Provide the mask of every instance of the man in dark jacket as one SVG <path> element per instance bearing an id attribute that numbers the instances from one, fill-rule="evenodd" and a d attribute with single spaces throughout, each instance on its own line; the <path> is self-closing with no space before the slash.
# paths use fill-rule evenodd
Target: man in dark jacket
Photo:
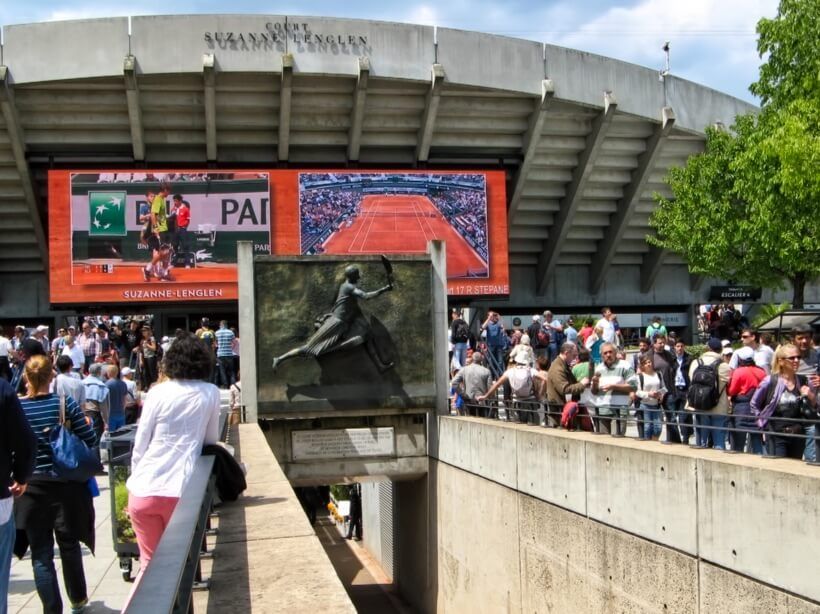
<path id="1" fill-rule="evenodd" d="M 562 408 L 567 400 L 567 395 L 571 395 L 572 400 L 576 400 L 590 383 L 589 377 L 585 377 L 578 381 L 572 372 L 570 366 L 579 354 L 575 343 L 567 342 L 560 347 L 560 352 L 550 366 L 547 377 L 548 424 L 557 427 L 560 422 Z"/>
<path id="2" fill-rule="evenodd" d="M 677 361 L 675 355 L 665 348 L 667 338 L 663 335 L 657 334 L 651 341 L 652 345 L 646 354 L 652 358 L 655 371 L 661 375 L 666 386 L 671 390 L 671 382 L 675 382 L 675 374 L 677 367 Z M 666 424 L 666 443 L 681 443 L 681 435 L 676 422 L 674 413 L 670 404 L 674 395 L 670 392 L 664 398 L 662 402 Z"/>
<path id="3" fill-rule="evenodd" d="M 687 445 L 693 432 L 691 413 L 685 411 L 690 380 L 689 374 L 692 358 L 686 351 L 685 343 L 679 339 L 674 345 L 675 361 L 672 366 L 674 375 L 671 381 L 670 393 L 666 405 L 667 410 L 665 414 L 668 431 L 675 430 L 674 426 L 676 423 L 679 442 Z"/>
<path id="4" fill-rule="evenodd" d="M 349 493 L 350 508 L 349 515 L 349 524 L 346 539 L 350 540 L 355 537 L 357 541 L 362 540 L 362 515 L 361 488 L 360 484 L 355 483 L 350 486 Z"/>
<path id="5" fill-rule="evenodd" d="M 36 453 L 36 439 L 14 391 L 5 380 L 0 379 L 0 475 L 3 481 L 0 485 L 0 612 L 6 612 L 11 560 L 16 534 L 13 512 L 13 498 L 19 496 L 25 492 L 27 482 L 34 470 Z"/>

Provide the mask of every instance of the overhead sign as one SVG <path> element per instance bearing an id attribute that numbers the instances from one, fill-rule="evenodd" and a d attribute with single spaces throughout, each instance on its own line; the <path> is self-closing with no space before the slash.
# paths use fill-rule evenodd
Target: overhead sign
<path id="1" fill-rule="evenodd" d="M 711 286 L 710 290 L 709 299 L 713 301 L 755 301 L 760 299 L 762 295 L 762 288 L 751 286 Z"/>

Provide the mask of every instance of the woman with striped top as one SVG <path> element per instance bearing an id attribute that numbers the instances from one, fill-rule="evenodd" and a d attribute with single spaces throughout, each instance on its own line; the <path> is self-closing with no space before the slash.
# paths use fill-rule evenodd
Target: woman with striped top
<path id="1" fill-rule="evenodd" d="M 21 400 L 21 405 L 37 438 L 37 454 L 35 471 L 25 492 L 15 503 L 15 518 L 18 529 L 24 530 L 30 547 L 35 584 L 45 612 L 62 612 L 62 602 L 53 560 L 55 535 L 60 554 L 64 579 L 73 612 L 80 612 L 88 602 L 80 542 L 84 543 L 94 552 L 94 511 L 90 492 L 85 483 L 59 480 L 52 475 L 52 452 L 49 443 L 49 432 L 60 423 L 60 398 L 50 393 L 49 388 L 53 373 L 51 360 L 45 356 L 35 356 L 26 361 L 25 372 L 28 395 Z M 65 418 L 72 431 L 92 448 L 96 444 L 96 436 L 76 402 L 70 397 L 65 397 Z M 21 558 L 25 551 L 20 552 L 19 543 L 15 550 Z"/>

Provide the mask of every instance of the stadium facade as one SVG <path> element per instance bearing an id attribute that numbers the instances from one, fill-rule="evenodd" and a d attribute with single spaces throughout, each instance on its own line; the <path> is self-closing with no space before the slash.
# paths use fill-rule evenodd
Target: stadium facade
<path id="1" fill-rule="evenodd" d="M 459 302 L 479 307 L 492 305 L 511 314 L 549 305 L 555 310 L 592 309 L 605 303 L 636 313 L 650 305 L 685 313 L 696 303 L 708 301 L 709 285 L 724 283 L 692 276 L 681 259 L 647 244 L 654 192 L 669 194 L 663 180 L 668 170 L 704 148 L 704 128 L 719 122 L 729 126 L 737 114 L 755 110 L 743 101 L 671 75 L 600 56 L 541 43 L 458 30 L 362 20 L 265 15 L 200 15 L 115 18 L 5 26 L 0 64 L 0 300 L 1 318 L 50 317 L 87 308 L 81 293 L 73 307 L 51 304 L 48 278 L 58 270 L 49 259 L 49 169 L 199 169 L 203 171 L 267 169 L 405 169 L 505 171 L 507 220 L 487 232 L 507 232 L 509 297 L 459 297 Z M 817 285 L 806 290 L 807 303 L 820 301 Z M 766 291 L 763 300 L 789 298 Z"/>

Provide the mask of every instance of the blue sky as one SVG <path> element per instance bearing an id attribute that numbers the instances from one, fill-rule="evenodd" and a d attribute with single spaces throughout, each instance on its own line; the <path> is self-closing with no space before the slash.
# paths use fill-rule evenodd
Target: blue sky
<path id="1" fill-rule="evenodd" d="M 339 2 L 316 0 L 289 1 L 283 3 L 237 0 L 231 2 L 204 0 L 132 0 L 119 4 L 96 0 L 0 0 L 0 26 L 32 22 L 123 15 L 220 13 L 246 13 L 361 18 L 422 24 L 486 32 L 549 43 L 602 54 L 653 68 L 662 68 L 664 61 L 662 47 L 665 41 L 671 41 L 671 73 L 752 102 L 756 102 L 748 91 L 748 85 L 756 79 L 760 61 L 756 49 L 755 25 L 761 17 L 774 17 L 778 0 L 644 0 L 608 2 L 601 0 L 532 0 L 528 1 L 478 0 L 426 0 Z"/>

